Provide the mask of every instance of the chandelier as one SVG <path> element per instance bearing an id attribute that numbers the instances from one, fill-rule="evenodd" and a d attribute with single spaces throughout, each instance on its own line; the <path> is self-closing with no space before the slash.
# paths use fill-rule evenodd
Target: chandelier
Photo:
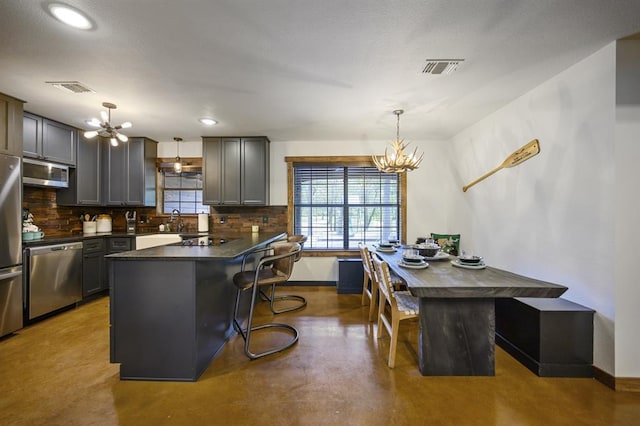
<path id="1" fill-rule="evenodd" d="M 111 110 L 118 108 L 114 103 L 103 102 L 102 106 L 108 109 L 108 112 L 104 110 L 100 112 L 102 122 L 96 118 L 87 121 L 88 125 L 99 128 L 98 130 L 85 131 L 84 137 L 90 139 L 98 135 L 109 139 L 112 146 L 118 146 L 118 141 L 127 142 L 128 138 L 127 136 L 118 132 L 118 130 L 132 127 L 132 123 L 128 121 L 114 127 L 111 123 Z"/>
<path id="2" fill-rule="evenodd" d="M 424 154 L 418 155 L 417 148 L 408 156 L 405 151 L 409 145 L 399 138 L 399 127 L 400 115 L 405 111 L 401 110 L 394 110 L 393 112 L 397 117 L 397 132 L 396 139 L 391 145 L 392 151 L 390 154 L 385 147 L 384 156 L 372 156 L 373 161 L 378 170 L 387 173 L 400 173 L 413 170 L 417 168 L 421 162 Z"/>

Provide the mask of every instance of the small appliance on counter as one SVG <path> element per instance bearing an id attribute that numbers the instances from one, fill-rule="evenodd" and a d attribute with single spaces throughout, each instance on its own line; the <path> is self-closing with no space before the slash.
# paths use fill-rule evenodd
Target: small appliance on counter
<path id="1" fill-rule="evenodd" d="M 134 211 L 132 212 L 128 211 L 125 213 L 126 223 L 126 232 L 129 234 L 135 234 L 136 232 L 136 212 Z"/>
<path id="2" fill-rule="evenodd" d="M 110 215 L 106 214 L 102 214 L 98 216 L 97 221 L 96 229 L 98 233 L 107 233 L 112 232 L 112 219 Z"/>

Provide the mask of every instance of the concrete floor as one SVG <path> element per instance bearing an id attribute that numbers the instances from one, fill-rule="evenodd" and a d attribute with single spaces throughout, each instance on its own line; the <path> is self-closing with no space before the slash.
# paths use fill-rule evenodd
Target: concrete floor
<path id="1" fill-rule="evenodd" d="M 109 299 L 105 297 L 38 323 L 0 341 L 0 425 L 364 425 L 640 425 L 640 393 L 615 392 L 593 379 L 539 378 L 500 349 L 496 347 L 496 377 L 422 377 L 417 370 L 417 323 L 405 325 L 398 346 L 396 369 L 386 367 L 388 338 L 376 339 L 374 326 L 366 321 L 368 309 L 360 306 L 359 295 L 337 295 L 334 287 L 289 287 L 288 291 L 306 296 L 309 302 L 306 310 L 278 315 L 278 320 L 295 325 L 300 331 L 300 342 L 287 352 L 250 362 L 242 353 L 242 340 L 236 336 L 230 341 L 196 383 L 119 381 L 119 365 L 109 364 L 108 315 Z M 261 302 L 261 320 L 269 318 L 267 303 Z"/>

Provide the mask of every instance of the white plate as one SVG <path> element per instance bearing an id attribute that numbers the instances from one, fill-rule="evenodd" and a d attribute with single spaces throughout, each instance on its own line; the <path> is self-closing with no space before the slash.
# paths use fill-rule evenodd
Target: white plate
<path id="1" fill-rule="evenodd" d="M 467 269 L 472 269 L 477 270 L 486 268 L 486 264 L 482 262 L 478 264 L 470 265 L 471 264 L 466 264 L 460 263 L 457 259 L 450 262 L 453 266 L 462 268 Z"/>
<path id="2" fill-rule="evenodd" d="M 447 259 L 449 258 L 449 254 L 445 252 L 440 251 L 438 252 L 437 252 L 435 256 L 431 257 L 424 257 L 425 260 L 442 260 Z"/>
<path id="3" fill-rule="evenodd" d="M 397 249 L 395 248 L 386 248 L 376 247 L 376 251 L 387 253 L 393 253 L 397 251 Z"/>
<path id="4" fill-rule="evenodd" d="M 417 264 L 410 263 L 406 263 L 402 261 L 399 261 L 398 264 L 399 266 L 411 269 L 424 269 L 428 267 L 430 265 L 426 262 L 420 264 L 416 263 Z"/>

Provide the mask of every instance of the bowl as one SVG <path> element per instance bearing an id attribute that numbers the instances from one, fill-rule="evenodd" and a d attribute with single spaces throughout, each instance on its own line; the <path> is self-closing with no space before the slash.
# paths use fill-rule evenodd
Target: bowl
<path id="1" fill-rule="evenodd" d="M 403 256 L 403 261 L 407 263 L 421 263 L 424 261 L 424 257 L 419 255 L 416 255 L 412 256 Z"/>
<path id="2" fill-rule="evenodd" d="M 417 250 L 419 255 L 426 257 L 433 257 L 437 254 L 440 249 L 440 247 L 436 245 L 428 245 L 424 244 L 426 245 L 414 245 L 413 248 Z"/>
<path id="3" fill-rule="evenodd" d="M 389 242 L 380 242 L 378 245 L 378 247 L 383 248 L 388 248 L 390 249 L 395 247 L 394 244 L 393 244 Z"/>
<path id="4" fill-rule="evenodd" d="M 481 262 L 483 257 L 468 255 L 464 256 L 460 256 L 458 259 L 460 263 L 467 264 L 477 264 Z"/>

